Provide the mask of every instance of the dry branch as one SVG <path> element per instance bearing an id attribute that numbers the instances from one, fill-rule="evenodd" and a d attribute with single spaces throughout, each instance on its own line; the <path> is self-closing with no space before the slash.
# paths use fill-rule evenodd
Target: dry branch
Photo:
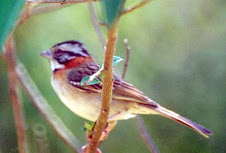
<path id="1" fill-rule="evenodd" d="M 59 3 L 63 4 L 74 3 L 86 3 L 97 2 L 100 0 L 27 0 L 27 2 L 34 3 Z"/>
<path id="2" fill-rule="evenodd" d="M 122 75 L 122 79 L 126 78 L 125 77 L 125 73 L 126 75 L 129 60 L 130 54 L 130 46 L 128 44 L 128 40 L 126 39 L 124 39 L 124 44 L 126 48 L 126 59 L 125 60 L 124 67 Z"/>
<path id="3" fill-rule="evenodd" d="M 90 153 L 95 153 L 97 148 L 99 145 L 100 138 L 102 134 L 102 132 L 105 128 L 110 110 L 110 105 L 112 97 L 112 93 L 113 79 L 112 77 L 113 73 L 113 57 L 115 49 L 117 39 L 118 29 L 118 25 L 119 19 L 117 19 L 113 24 L 109 29 L 108 27 L 106 48 L 104 56 L 104 61 L 103 80 L 103 87 L 101 95 L 102 100 L 100 113 L 97 121 L 93 131 L 93 135 L 91 140 L 88 146 L 88 148 L 87 152 Z"/>
<path id="4" fill-rule="evenodd" d="M 150 151 L 150 152 L 154 153 L 158 153 L 159 152 L 152 138 L 151 137 L 151 136 L 145 126 L 142 118 L 138 115 L 137 117 L 136 115 L 136 121 L 138 125 L 139 131 L 142 138 L 146 144 L 148 148 Z M 126 59 L 124 65 L 123 73 L 122 75 L 122 79 L 126 78 L 125 77 L 126 72 L 127 70 L 129 59 L 130 53 L 130 49 L 131 49 L 128 43 L 128 40 L 126 39 L 124 39 L 124 44 L 126 48 Z"/>

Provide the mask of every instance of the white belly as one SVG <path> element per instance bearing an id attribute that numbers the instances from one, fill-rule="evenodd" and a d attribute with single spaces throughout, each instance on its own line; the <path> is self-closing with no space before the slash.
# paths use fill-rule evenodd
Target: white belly
<path id="1" fill-rule="evenodd" d="M 57 94 L 62 102 L 73 112 L 79 116 L 88 120 L 92 121 L 96 121 L 97 118 L 99 113 L 100 105 L 100 95 L 87 93 L 84 93 L 78 90 L 74 87 L 72 85 L 63 83 L 62 81 L 55 81 L 53 78 L 51 83 L 54 89 Z"/>

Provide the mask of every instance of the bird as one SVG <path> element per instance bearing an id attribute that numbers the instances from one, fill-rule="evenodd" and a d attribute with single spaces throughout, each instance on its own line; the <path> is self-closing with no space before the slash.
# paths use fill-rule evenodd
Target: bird
<path id="1" fill-rule="evenodd" d="M 49 60 L 52 72 L 51 82 L 52 86 L 59 98 L 72 112 L 81 117 L 87 120 L 95 122 L 97 120 L 100 109 L 101 101 L 102 82 L 95 84 L 89 85 L 85 84 L 81 85 L 81 80 L 85 77 L 90 76 L 97 72 L 100 68 L 100 65 L 98 65 L 94 58 L 87 50 L 81 42 L 74 40 L 70 40 L 68 41 L 60 42 L 52 47 L 48 50 L 41 52 L 40 56 L 41 55 Z M 150 115 L 148 114 L 160 115 L 167 118 L 177 122 L 190 128 L 203 136 L 208 138 L 213 132 L 203 126 L 192 121 L 162 106 L 156 102 L 145 95 L 139 90 L 131 84 L 127 82 L 115 74 L 113 76 L 113 85 L 112 98 L 110 106 L 110 111 L 108 119 L 108 122 L 122 120 L 126 120 L 134 117 L 137 115 Z M 97 78 L 101 81 L 101 76 Z"/>

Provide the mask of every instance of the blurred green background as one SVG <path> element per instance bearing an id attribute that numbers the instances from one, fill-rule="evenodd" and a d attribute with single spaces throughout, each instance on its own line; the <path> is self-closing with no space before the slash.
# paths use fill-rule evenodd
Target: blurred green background
<path id="1" fill-rule="evenodd" d="M 207 139 L 187 128 L 169 120 L 159 116 L 142 116 L 146 125 L 161 153 L 225 153 L 226 151 L 226 77 L 226 0 L 156 0 L 148 5 L 121 18 L 116 55 L 125 58 L 125 48 L 123 44 L 123 39 L 127 38 L 131 47 L 131 55 L 126 80 L 134 85 L 141 90 L 152 99 L 158 102 L 162 105 L 183 115 L 207 127 L 213 131 L 214 135 Z M 77 4 L 66 8 L 51 12 L 34 16 L 21 26 L 17 28 L 15 33 L 17 52 L 19 58 L 28 70 L 32 78 L 50 104 L 64 122 L 84 145 L 86 143 L 85 134 L 82 130 L 85 120 L 76 116 L 59 101 L 50 84 L 51 71 L 47 60 L 39 56 L 40 52 L 48 49 L 53 45 L 59 42 L 72 39 L 82 41 L 100 64 L 103 58 L 103 52 L 90 19 L 88 8 L 86 4 Z M 2 58 L 0 60 L 0 153 L 14 153 L 18 152 L 13 116 L 9 95 L 7 80 L 6 65 Z M 134 118 L 126 121 L 120 121 L 116 129 L 111 132 L 107 140 L 102 144 L 101 149 L 104 153 L 148 153 L 149 151 L 140 137 Z M 51 153 L 70 153 L 70 151 L 47 125 L 38 112 L 32 105 L 26 93 L 22 92 L 22 97 L 24 104 L 29 136 L 29 140 L 31 152 L 36 152 L 35 145 L 34 134 L 32 130 L 36 124 L 41 124 L 46 127 Z M 96 2 L 95 7 L 98 13 L 99 18 L 103 19 L 100 9 L 100 5 Z M 119 64 L 119 71 L 122 72 L 123 64 Z M 102 27 L 103 33 L 106 34 L 106 29 Z M 127 5 L 134 1 L 129 0 Z"/>

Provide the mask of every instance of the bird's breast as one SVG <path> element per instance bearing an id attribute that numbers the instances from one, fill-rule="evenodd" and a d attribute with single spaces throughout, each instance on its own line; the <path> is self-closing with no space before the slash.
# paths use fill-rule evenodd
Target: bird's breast
<path id="1" fill-rule="evenodd" d="M 56 77 L 54 77 L 51 82 L 54 89 L 61 101 L 73 112 L 79 116 L 88 120 L 92 121 L 96 121 L 96 119 L 97 119 L 100 106 L 100 95 L 98 94 L 92 94 L 79 91 L 77 88 L 69 84 L 66 79 L 54 78 Z"/>

